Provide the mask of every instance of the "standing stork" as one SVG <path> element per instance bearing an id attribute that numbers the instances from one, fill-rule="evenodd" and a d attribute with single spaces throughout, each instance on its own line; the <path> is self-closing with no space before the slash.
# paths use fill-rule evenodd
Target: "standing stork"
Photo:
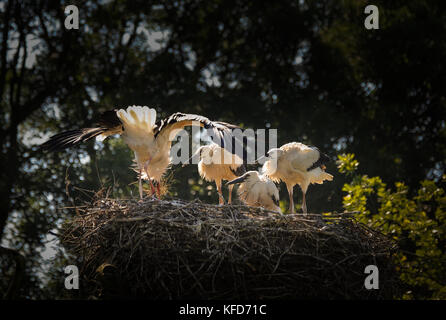
<path id="1" fill-rule="evenodd" d="M 222 180 L 232 180 L 245 173 L 246 171 L 243 161 L 240 157 L 235 154 L 230 153 L 227 149 L 222 148 L 215 143 L 211 143 L 211 144 L 199 147 L 190 160 L 198 156 L 199 157 L 198 168 L 199 173 L 202 178 L 210 182 L 215 181 L 216 186 L 219 197 L 219 204 L 223 205 L 225 202 L 222 191 Z M 228 204 L 231 204 L 232 200 L 232 195 L 233 185 L 229 186 Z"/>
<path id="2" fill-rule="evenodd" d="M 155 190 L 152 181 L 157 182 L 156 196 L 160 197 L 159 183 L 161 179 L 171 162 L 170 154 L 171 144 L 175 133 L 186 126 L 198 125 L 207 129 L 211 129 L 218 143 L 224 144 L 224 140 L 231 135 L 231 130 L 239 127 L 223 122 L 211 121 L 205 117 L 193 114 L 175 113 L 156 124 L 156 110 L 145 106 L 131 106 L 126 109 L 117 109 L 105 112 L 101 116 L 97 127 L 72 130 L 53 135 L 46 143 L 42 144 L 42 148 L 52 151 L 68 148 L 95 137 L 102 140 L 111 135 L 119 134 L 134 153 L 139 173 L 139 194 L 141 199 L 143 198 L 142 179 L 143 170 L 150 183 L 153 194 Z"/>
<path id="3" fill-rule="evenodd" d="M 294 213 L 293 191 L 294 185 L 299 184 L 303 195 L 302 206 L 303 214 L 307 213 L 306 199 L 305 196 L 309 185 L 314 183 L 321 184 L 326 180 L 329 181 L 333 180 L 333 176 L 325 172 L 325 164 L 330 161 L 329 157 L 325 154 L 321 152 L 315 147 L 310 147 L 304 144 L 296 142 L 292 142 L 284 145 L 279 148 L 269 150 L 267 154 L 268 159 L 263 165 L 262 172 L 275 182 L 283 181 L 286 185 L 288 191 L 290 202 L 290 213 Z"/>
<path id="4" fill-rule="evenodd" d="M 267 176 L 259 174 L 257 171 L 249 171 L 241 176 L 227 183 L 227 185 L 240 184 L 238 191 L 240 199 L 246 204 L 251 206 L 262 207 L 269 210 L 281 213 L 279 202 L 279 192 L 274 182 L 270 180 Z"/>

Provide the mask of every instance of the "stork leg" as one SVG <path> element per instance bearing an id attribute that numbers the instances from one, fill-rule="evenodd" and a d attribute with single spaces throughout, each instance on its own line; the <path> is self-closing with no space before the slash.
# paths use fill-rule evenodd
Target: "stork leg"
<path id="1" fill-rule="evenodd" d="M 307 188 L 308 190 L 308 185 L 303 185 L 305 186 L 301 187 L 303 196 L 302 203 L 302 210 L 303 214 L 307 214 L 306 196 Z"/>
<path id="2" fill-rule="evenodd" d="M 306 191 L 302 191 L 303 197 L 302 204 L 302 208 L 303 214 L 307 214 L 306 198 Z"/>
<path id="3" fill-rule="evenodd" d="M 140 200 L 144 199 L 143 198 L 143 194 L 142 181 L 142 167 L 140 167 L 139 172 L 139 190 Z"/>
<path id="4" fill-rule="evenodd" d="M 148 172 L 148 166 L 150 162 L 150 159 L 148 160 L 144 163 L 144 170 L 150 183 L 152 195 L 157 195 L 156 192 L 155 188 Z"/>
<path id="5" fill-rule="evenodd" d="M 161 195 L 160 186 L 160 182 L 157 182 L 156 190 L 157 192 L 156 191 L 158 199 L 160 199 Z"/>
<path id="6" fill-rule="evenodd" d="M 219 205 L 223 205 L 225 203 L 224 198 L 222 192 L 221 180 L 217 181 L 216 180 L 216 185 L 219 196 Z"/>
<path id="7" fill-rule="evenodd" d="M 151 178 L 149 181 L 150 183 L 152 195 L 156 195 L 156 191 L 152 181 Z"/>
<path id="8" fill-rule="evenodd" d="M 232 195 L 233 187 L 234 187 L 233 185 L 229 185 L 228 188 L 229 192 L 228 199 L 228 204 L 231 204 L 232 200 Z"/>
<path id="9" fill-rule="evenodd" d="M 289 209 L 290 214 L 294 214 L 294 209 L 293 192 L 293 186 L 291 186 L 287 184 L 287 188 L 289 195 L 290 208 Z"/>

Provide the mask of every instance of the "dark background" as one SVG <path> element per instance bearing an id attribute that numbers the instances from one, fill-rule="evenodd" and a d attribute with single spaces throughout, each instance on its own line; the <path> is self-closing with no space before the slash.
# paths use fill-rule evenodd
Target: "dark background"
<path id="1" fill-rule="evenodd" d="M 0 1 L 0 94 L 1 98 L 0 129 L 0 236 L 2 246 L 11 248 L 24 255 L 26 272 L 20 298 L 56 298 L 62 296 L 61 289 L 47 285 L 46 280 L 62 270 L 59 264 L 65 256 L 54 241 L 60 223 L 75 212 L 68 207 L 81 204 L 101 188 L 109 189 L 113 197 L 137 197 L 136 174 L 130 170 L 132 154 L 120 139 L 108 139 L 103 143 L 87 143 L 74 150 L 52 154 L 43 153 L 36 148 L 52 134 L 64 130 L 91 126 L 102 111 L 135 104 L 156 107 L 160 118 L 178 111 L 198 114 L 250 128 L 278 128 L 279 145 L 292 141 L 315 145 L 336 160 L 336 155 L 347 152 L 354 153 L 361 164 L 359 172 L 381 177 L 388 185 L 399 180 L 416 189 L 422 179 L 439 180 L 444 172 L 446 155 L 446 102 L 445 98 L 446 30 L 445 1 L 385 1 L 253 1 L 210 0 L 196 1 L 10 1 Z M 219 203 L 213 184 L 201 183 L 195 165 L 185 168 L 173 167 L 169 174 L 170 196 Z M 334 181 L 310 188 L 306 198 L 311 212 L 342 211 L 344 176 L 339 175 L 334 161 L 326 170 L 334 175 Z M 64 29 L 64 7 L 74 3 L 79 9 L 79 30 Z M 366 30 L 364 9 L 369 3 L 379 7 L 379 30 Z M 281 185 L 281 198 L 286 208 L 288 200 L 285 187 Z M 296 187 L 296 204 L 302 200 Z M 56 251 L 58 259 L 48 259 Z"/>

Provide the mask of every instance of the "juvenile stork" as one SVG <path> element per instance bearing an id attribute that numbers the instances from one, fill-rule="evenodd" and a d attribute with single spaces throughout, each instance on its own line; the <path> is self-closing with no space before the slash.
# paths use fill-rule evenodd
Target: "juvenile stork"
<path id="1" fill-rule="evenodd" d="M 195 159 L 199 156 L 198 171 L 201 177 L 207 181 L 211 182 L 215 182 L 219 198 L 219 204 L 222 205 L 225 203 L 224 197 L 222 191 L 222 180 L 232 180 L 245 173 L 246 171 L 243 161 L 240 157 L 235 154 L 230 153 L 227 149 L 222 148 L 215 143 L 211 143 L 211 144 L 199 147 L 190 160 Z M 229 185 L 228 205 L 232 203 L 232 195 L 233 185 Z M 196 161 L 192 161 L 192 163 L 196 163 Z"/>
<path id="2" fill-rule="evenodd" d="M 325 164 L 330 160 L 328 156 L 315 147 L 310 147 L 304 144 L 296 142 L 292 142 L 284 145 L 279 148 L 269 150 L 267 154 L 268 159 L 263 165 L 262 172 L 275 182 L 283 181 L 286 185 L 288 191 L 290 203 L 290 213 L 294 213 L 293 190 L 294 185 L 299 184 L 303 194 L 302 207 L 303 213 L 307 214 L 307 208 L 305 196 L 309 185 L 314 183 L 321 184 L 326 180 L 331 181 L 333 176 L 325 172 Z"/>
<path id="3" fill-rule="evenodd" d="M 249 171 L 241 176 L 227 183 L 227 185 L 239 184 L 238 193 L 241 200 L 246 204 L 251 206 L 260 207 L 280 213 L 282 213 L 279 204 L 279 192 L 275 184 L 267 176 L 259 174 L 257 171 Z"/>
<path id="4" fill-rule="evenodd" d="M 42 148 L 52 151 L 68 148 L 95 137 L 102 140 L 111 135 L 119 134 L 134 153 L 139 173 L 139 193 L 141 200 L 143 196 L 142 182 L 141 182 L 143 170 L 150 183 L 153 194 L 155 190 L 152 181 L 157 182 L 156 195 L 160 197 L 159 183 L 163 175 L 171 163 L 170 152 L 172 141 L 176 134 L 177 130 L 184 128 L 185 126 L 198 125 L 207 129 L 211 130 L 218 143 L 224 144 L 224 140 L 231 135 L 231 130 L 239 127 L 223 122 L 214 122 L 203 116 L 193 114 L 175 113 L 156 124 L 156 110 L 151 108 L 139 106 L 131 106 L 126 109 L 116 109 L 102 114 L 97 127 L 72 130 L 53 135 L 46 143 L 42 144 Z"/>

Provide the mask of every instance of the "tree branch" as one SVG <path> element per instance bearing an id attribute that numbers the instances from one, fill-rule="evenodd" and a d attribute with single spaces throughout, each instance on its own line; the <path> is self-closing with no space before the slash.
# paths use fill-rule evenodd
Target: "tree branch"
<path id="1" fill-rule="evenodd" d="M 15 269 L 15 273 L 3 298 L 7 300 L 11 300 L 16 298 L 22 282 L 25 272 L 25 258 L 16 250 L 4 247 L 0 247 L 0 255 L 6 255 L 11 256 L 14 260 L 16 264 Z"/>
<path id="2" fill-rule="evenodd" d="M 0 99 L 2 99 L 6 82 L 7 64 L 8 39 L 10 25 L 10 19 L 11 15 L 10 14 L 12 5 L 12 1 L 10 0 L 5 7 L 5 11 L 4 22 L 2 33 L 2 47 L 0 53 L 1 68 L 0 75 Z"/>

